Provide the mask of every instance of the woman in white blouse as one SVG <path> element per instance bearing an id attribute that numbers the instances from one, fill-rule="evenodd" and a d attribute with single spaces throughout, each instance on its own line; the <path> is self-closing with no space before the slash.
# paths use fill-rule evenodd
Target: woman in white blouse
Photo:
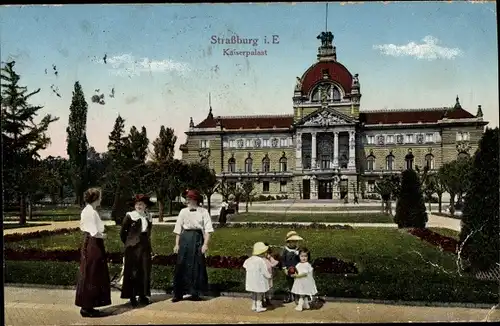
<path id="1" fill-rule="evenodd" d="M 194 301 L 201 300 L 200 296 L 202 291 L 206 290 L 208 283 L 208 277 L 205 262 L 205 253 L 207 252 L 210 235 L 214 230 L 212 224 L 210 215 L 206 209 L 199 206 L 201 197 L 198 191 L 194 190 L 189 190 L 187 194 L 187 207 L 181 210 L 178 216 L 174 230 L 176 236 L 174 252 L 178 254 L 174 275 L 174 296 L 171 302 L 176 302 L 181 300 L 184 294 L 191 294 L 190 299 Z"/>
<path id="2" fill-rule="evenodd" d="M 106 254 L 104 245 L 105 231 L 104 225 L 96 209 L 100 205 L 101 199 L 101 190 L 96 188 L 90 188 L 84 194 L 84 199 L 87 205 L 81 212 L 80 228 L 83 233 L 83 244 L 81 250 L 81 254 L 80 271 L 76 291 L 75 305 L 81 307 L 80 314 L 84 317 L 97 317 L 101 316 L 100 312 L 93 308 L 111 305 L 111 293 L 110 280 Z"/>

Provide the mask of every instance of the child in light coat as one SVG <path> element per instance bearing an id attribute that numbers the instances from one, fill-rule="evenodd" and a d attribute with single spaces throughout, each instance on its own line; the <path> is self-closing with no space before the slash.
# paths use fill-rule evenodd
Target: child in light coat
<path id="1" fill-rule="evenodd" d="M 263 242 L 256 242 L 253 247 L 252 257 L 247 258 L 243 265 L 246 271 L 246 278 L 245 287 L 247 291 L 252 293 L 252 310 L 256 312 L 262 312 L 268 310 L 263 307 L 262 300 L 264 294 L 270 290 L 269 281 L 272 277 L 271 273 L 269 273 L 264 257 L 266 256 L 269 249 Z"/>
<path id="2" fill-rule="evenodd" d="M 279 263 L 279 261 L 275 260 L 272 255 L 272 249 L 266 242 L 265 245 L 269 247 L 269 248 L 264 258 L 265 264 L 266 262 L 267 269 L 271 275 L 272 276 L 273 276 L 273 269 L 276 268 Z M 269 287 L 270 289 L 264 294 L 263 299 L 263 306 L 266 307 L 272 306 L 271 300 L 273 293 L 273 278 L 271 277 L 269 280 Z"/>

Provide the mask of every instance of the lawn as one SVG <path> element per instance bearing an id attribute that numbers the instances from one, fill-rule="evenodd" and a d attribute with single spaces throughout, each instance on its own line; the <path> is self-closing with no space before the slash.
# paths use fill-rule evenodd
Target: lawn
<path id="1" fill-rule="evenodd" d="M 44 223 L 32 223 L 21 225 L 17 223 L 3 223 L 3 228 L 4 230 L 11 229 L 29 227 L 35 227 L 48 225 L 50 224 Z"/>
<path id="2" fill-rule="evenodd" d="M 356 213 L 322 214 L 318 213 L 308 214 L 306 212 L 302 213 L 268 213 L 253 212 L 251 213 L 242 213 L 230 216 L 227 221 L 234 222 L 259 222 L 263 221 L 284 222 L 322 222 L 339 223 L 343 222 L 348 223 L 394 223 L 392 217 L 386 214 L 378 213 Z"/>
<path id="3" fill-rule="evenodd" d="M 359 270 L 357 275 L 348 275 L 317 274 L 316 281 L 320 292 L 330 296 L 398 300 L 470 302 L 491 302 L 498 301 L 498 285 L 494 282 L 479 281 L 466 277 L 459 277 L 456 271 L 456 257 L 452 254 L 441 252 L 435 247 L 401 230 L 382 228 L 356 228 L 347 230 L 297 229 L 298 233 L 305 239 L 304 244 L 312 251 L 312 258 L 333 256 L 346 261 L 355 262 Z M 277 246 L 282 245 L 288 229 L 263 228 L 225 228 L 217 229 L 212 238 L 208 254 L 238 256 L 250 254 L 253 243 L 257 241 L 264 241 Z M 50 262 L 6 261 L 6 283 L 36 283 L 69 285 L 74 284 L 78 263 Z M 81 243 L 81 235 L 78 231 L 67 234 L 23 241 L 5 243 L 5 247 L 13 249 L 32 248 L 51 250 L 78 249 Z M 226 291 L 244 291 L 244 270 L 217 269 L 209 268 L 209 276 L 212 287 L 221 287 Z M 174 238 L 171 226 L 156 226 L 153 230 L 152 240 L 153 250 L 156 254 L 168 255 L 172 253 Z M 153 277 L 153 288 L 170 288 L 173 267 L 154 266 Z M 107 232 L 106 247 L 109 252 L 122 252 L 122 245 L 118 237 L 118 227 L 109 227 Z M 284 277 L 278 272 L 275 284 L 278 293 L 284 289 Z M 119 271 L 120 265 L 112 265 L 113 272 Z"/>

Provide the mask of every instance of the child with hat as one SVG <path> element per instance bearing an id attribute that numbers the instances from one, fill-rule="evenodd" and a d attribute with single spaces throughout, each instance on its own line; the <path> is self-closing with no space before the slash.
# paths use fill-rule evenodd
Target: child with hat
<path id="1" fill-rule="evenodd" d="M 265 245 L 269 247 L 269 248 L 264 258 L 267 268 L 271 276 L 273 276 L 273 269 L 276 268 L 279 263 L 279 261 L 275 260 L 272 255 L 272 250 L 271 245 L 270 247 L 268 243 L 264 243 Z M 269 290 L 264 294 L 263 299 L 263 306 L 266 307 L 272 306 L 271 300 L 273 293 L 273 278 L 271 277 L 269 280 Z"/>
<path id="2" fill-rule="evenodd" d="M 281 256 L 281 266 L 286 276 L 287 286 L 287 294 L 284 300 L 284 303 L 289 303 L 295 300 L 291 290 L 295 279 L 291 276 L 295 274 L 295 266 L 300 262 L 299 253 L 297 249 L 298 245 L 298 242 L 304 240 L 294 231 L 289 231 L 286 236 L 286 244 L 284 248 L 283 252 Z"/>
<path id="3" fill-rule="evenodd" d="M 262 296 L 270 289 L 269 282 L 272 276 L 269 272 L 266 264 L 263 258 L 268 254 L 269 247 L 262 242 L 256 242 L 253 247 L 252 257 L 247 258 L 243 265 L 246 271 L 246 291 L 251 292 L 252 294 L 252 310 L 256 312 L 262 312 L 268 310 L 262 306 Z"/>

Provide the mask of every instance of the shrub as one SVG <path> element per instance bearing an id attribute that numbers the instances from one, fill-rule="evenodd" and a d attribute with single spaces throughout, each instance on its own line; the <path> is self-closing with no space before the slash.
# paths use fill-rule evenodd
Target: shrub
<path id="1" fill-rule="evenodd" d="M 456 254 L 459 246 L 459 242 L 452 238 L 441 235 L 426 228 L 424 229 L 419 228 L 409 229 L 409 233 L 418 237 L 423 240 L 428 242 L 433 245 L 440 247 L 443 251 L 452 253 Z"/>
<path id="2" fill-rule="evenodd" d="M 401 188 L 399 197 L 396 208 L 395 222 L 399 228 L 405 228 L 409 227 L 420 228 L 425 228 L 426 223 L 428 220 L 423 196 L 420 185 L 420 181 L 417 173 L 412 170 L 405 170 L 402 174 Z"/>
<path id="3" fill-rule="evenodd" d="M 472 268 L 478 270 L 486 270 L 499 263 L 500 240 L 499 235 L 499 197 L 498 193 L 499 189 L 499 128 L 486 130 L 481 140 L 477 151 L 474 157 L 473 165 L 469 182 L 470 187 L 466 193 L 464 202 L 465 202 L 462 218 L 462 227 L 460 236 L 460 240 L 464 241 L 471 233 L 475 232 L 464 244 L 463 252 L 467 256 Z"/>

